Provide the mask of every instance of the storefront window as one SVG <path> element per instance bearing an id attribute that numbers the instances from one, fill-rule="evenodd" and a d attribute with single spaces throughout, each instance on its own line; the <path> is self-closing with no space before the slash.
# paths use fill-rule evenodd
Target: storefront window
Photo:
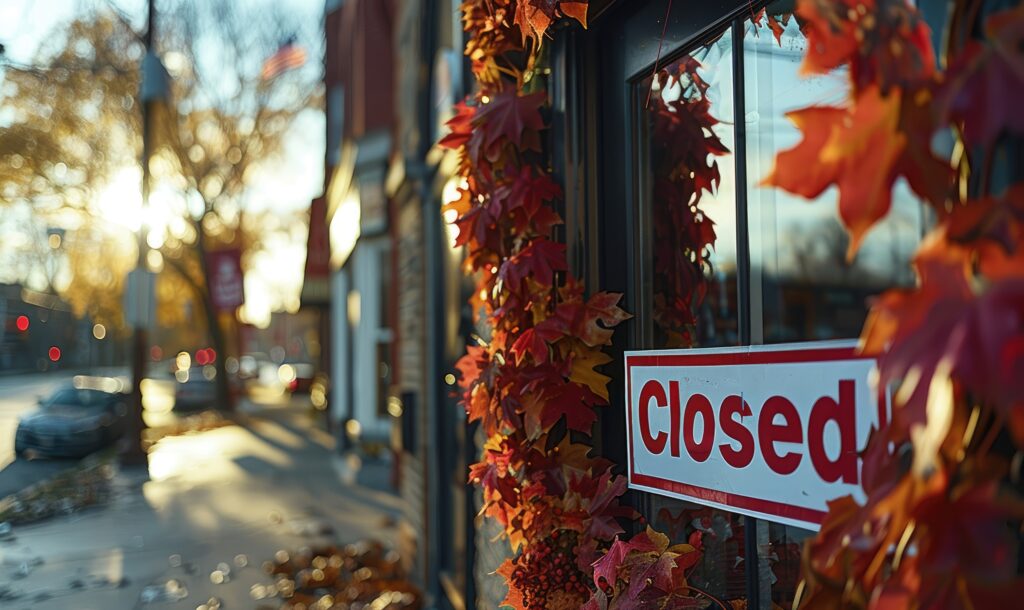
<path id="1" fill-rule="evenodd" d="M 795 16 L 790 12 L 793 2 L 770 3 L 757 24 L 746 22 L 744 42 L 744 86 L 751 266 L 753 343 L 771 343 L 858 337 L 867 312 L 867 299 L 887 288 L 914 283 L 908 262 L 922 234 L 921 207 L 904 182 L 897 182 L 890 214 L 869 233 L 852 262 L 845 258 L 850 239 L 841 225 L 837 209 L 837 190 L 833 187 L 812 202 L 760 182 L 770 173 L 777 153 L 795 146 L 803 136 L 786 116 L 787 112 L 816 105 L 842 106 L 848 96 L 848 76 L 845 69 L 809 78 L 798 73 L 808 43 Z"/>
<path id="2" fill-rule="evenodd" d="M 732 45 L 731 33 L 727 31 L 711 43 L 664 66 L 655 76 L 637 84 L 635 100 L 640 113 L 640 186 L 645 214 L 645 243 L 651 262 L 645 279 L 649 289 L 646 307 L 651 313 L 653 346 L 661 348 L 732 345 L 738 344 L 737 329 L 735 183 L 731 151 L 734 143 Z"/>
<path id="3" fill-rule="evenodd" d="M 849 239 L 838 214 L 838 193 L 833 186 L 812 202 L 763 183 L 779 153 L 796 145 L 803 136 L 786 114 L 805 107 L 846 104 L 849 82 L 845 69 L 807 78 L 799 73 L 807 43 L 791 0 L 771 2 L 763 11 L 738 14 L 733 26 L 691 53 L 662 62 L 657 73 L 636 83 L 633 99 L 637 151 L 635 181 L 640 207 L 640 303 L 644 347 L 658 349 L 775 343 L 857 338 L 864 323 L 870 298 L 894 286 L 913 285 L 914 277 L 909 262 L 928 222 L 916 197 L 901 180 L 896 184 L 890 213 L 870 231 L 852 260 L 847 258 Z M 687 579 L 698 591 L 734 606 L 766 609 L 791 607 L 799 583 L 801 548 L 813 531 L 663 497 L 645 496 L 645 517 L 676 544 L 698 540 L 704 551 Z M 742 57 L 733 56 L 734 34 L 742 33 Z M 739 300 L 749 304 L 749 318 L 740 321 Z M 741 185 L 736 183 L 736 167 L 742 168 Z"/>

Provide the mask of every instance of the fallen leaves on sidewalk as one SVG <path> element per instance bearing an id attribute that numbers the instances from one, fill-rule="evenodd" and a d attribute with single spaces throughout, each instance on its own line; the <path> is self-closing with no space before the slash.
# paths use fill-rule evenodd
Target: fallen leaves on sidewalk
<path id="1" fill-rule="evenodd" d="M 111 495 L 111 481 L 115 475 L 114 457 L 111 452 L 88 457 L 73 467 L 0 500 L 0 521 L 16 525 L 33 522 L 61 514 L 69 514 L 90 506 L 102 504 L 108 501 Z"/>
<path id="2" fill-rule="evenodd" d="M 161 439 L 171 436 L 180 436 L 202 432 L 236 424 L 237 422 L 227 418 L 222 414 L 212 410 L 208 410 L 186 416 L 176 418 L 169 424 L 147 427 L 143 432 L 143 448 L 147 451 Z"/>
<path id="3" fill-rule="evenodd" d="M 257 600 L 281 598 L 280 610 L 327 610 L 350 607 L 357 603 L 366 608 L 376 610 L 419 610 L 422 606 L 422 593 L 409 581 L 399 554 L 376 541 L 363 541 L 342 547 L 332 545 L 305 549 L 292 553 L 282 550 L 277 552 L 273 561 L 265 561 L 262 568 L 276 580 L 273 585 L 252 585 L 250 595 Z"/>

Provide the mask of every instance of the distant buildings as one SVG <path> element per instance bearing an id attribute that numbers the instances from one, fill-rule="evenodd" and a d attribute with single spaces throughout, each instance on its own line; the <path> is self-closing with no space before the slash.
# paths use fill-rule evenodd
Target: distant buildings
<path id="1" fill-rule="evenodd" d="M 489 575 L 506 546 L 489 543 L 495 532 L 478 532 L 473 519 L 479 507 L 466 483 L 467 464 L 479 452 L 448 384 L 455 360 L 463 353 L 468 333 L 467 290 L 459 265 L 462 253 L 452 249 L 440 212 L 443 191 L 453 182 L 454 158 L 435 147 L 453 106 L 465 93 L 459 1 L 424 1 L 348 0 L 325 3 L 326 173 L 325 198 L 312 204 L 310 250 L 322 229 L 329 235 L 329 330 L 320 338 L 331 383 L 329 413 L 343 450 L 355 447 L 371 453 L 384 446 L 393 460 L 395 482 L 405 505 L 401 527 L 405 556 L 411 559 L 415 576 L 438 608 L 492 607 L 502 592 L 477 590 L 496 583 Z M 302 304 L 312 306 L 323 295 L 317 269 L 307 268 Z M 493 557 L 476 560 L 478 546 Z"/>
<path id="2" fill-rule="evenodd" d="M 33 291 L 18 284 L 0 284 L 0 320 L 4 321 L 0 335 L 0 374 L 10 373 L 38 372 L 113 363 L 120 351 L 117 342 L 104 331 L 94 331 L 94 324 L 88 318 L 76 319 L 65 301 L 54 295 Z"/>

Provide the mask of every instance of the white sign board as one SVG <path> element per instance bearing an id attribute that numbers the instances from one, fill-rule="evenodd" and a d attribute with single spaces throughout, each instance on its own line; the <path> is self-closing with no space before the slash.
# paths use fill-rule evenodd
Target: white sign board
<path id="1" fill-rule="evenodd" d="M 819 529 L 828 501 L 849 494 L 862 501 L 859 452 L 865 445 L 871 429 L 886 417 L 885 401 L 868 381 L 876 361 L 856 354 L 850 341 L 736 348 L 627 352 L 625 358 L 630 487 L 809 529 Z"/>

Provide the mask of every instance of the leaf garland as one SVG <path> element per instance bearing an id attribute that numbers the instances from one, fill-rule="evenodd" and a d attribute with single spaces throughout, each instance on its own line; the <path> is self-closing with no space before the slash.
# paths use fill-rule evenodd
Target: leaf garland
<path id="1" fill-rule="evenodd" d="M 491 331 L 457 363 L 462 399 L 470 421 L 478 421 L 487 439 L 479 462 L 470 466 L 470 480 L 482 488 L 485 514 L 502 524 L 514 555 L 498 571 L 510 586 L 505 604 L 518 608 L 579 608 L 589 599 L 591 563 L 622 529 L 616 519 L 634 515 L 617 501 L 626 488 L 626 478 L 612 473 L 612 463 L 589 454 L 588 439 L 597 416 L 595 409 L 608 403 L 607 380 L 598 368 L 611 360 L 601 350 L 611 342 L 612 328 L 630 316 L 617 306 L 621 296 L 598 292 L 589 296 L 568 269 L 565 245 L 552 240 L 552 228 L 563 222 L 555 209 L 563 193 L 546 168 L 544 149 L 546 92 L 537 71 L 542 43 L 553 21 L 565 15 L 585 25 L 587 3 L 550 0 L 465 0 L 462 5 L 463 23 L 469 37 L 466 49 L 477 84 L 477 92 L 458 106 L 441 145 L 459 152 L 460 196 L 443 208 L 456 213 L 457 244 L 466 248 L 465 271 L 475 276 L 474 313 Z"/>

